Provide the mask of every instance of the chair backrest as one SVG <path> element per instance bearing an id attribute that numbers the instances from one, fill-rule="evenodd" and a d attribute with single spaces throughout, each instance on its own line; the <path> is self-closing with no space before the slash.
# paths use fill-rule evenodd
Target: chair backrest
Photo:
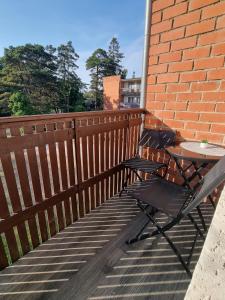
<path id="1" fill-rule="evenodd" d="M 171 146 L 175 144 L 176 135 L 175 132 L 168 130 L 163 130 L 149 129 L 145 128 L 142 133 L 141 138 L 139 144 L 139 146 L 152 148 L 155 149 L 163 149 L 164 147 Z"/>
<path id="2" fill-rule="evenodd" d="M 195 195 L 192 200 L 189 204 L 182 212 L 183 215 L 186 215 L 199 205 L 205 197 L 209 196 L 224 180 L 225 182 L 225 156 L 222 157 L 211 169 L 203 178 L 201 187 L 197 193 Z"/>

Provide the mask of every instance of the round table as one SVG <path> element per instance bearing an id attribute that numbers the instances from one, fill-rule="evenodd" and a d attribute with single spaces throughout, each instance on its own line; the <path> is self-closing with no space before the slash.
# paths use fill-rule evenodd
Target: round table
<path id="1" fill-rule="evenodd" d="M 221 146 L 213 144 L 208 144 L 209 147 L 211 147 L 210 151 L 205 151 L 204 149 L 200 147 L 200 142 L 194 142 L 191 141 L 187 142 L 182 142 L 175 146 L 171 146 L 166 148 L 166 150 L 170 156 L 174 159 L 179 173 L 184 180 L 183 185 L 192 190 L 195 191 L 198 186 L 202 183 L 202 171 L 211 163 L 215 164 L 218 161 L 225 155 L 225 148 Z M 198 206 L 198 213 L 202 221 L 202 225 L 206 231 L 206 226 L 201 214 L 200 208 Z M 199 179 L 199 182 L 193 186 L 191 184 L 196 177 L 196 175 Z M 180 162 L 184 160 L 189 161 L 189 165 L 185 165 Z M 211 196 L 208 197 L 214 207 L 215 205 Z M 194 170 L 191 174 L 188 172 L 193 166 Z M 204 152 L 209 152 L 210 154 L 203 154 Z M 217 155 L 213 155 L 214 151 Z"/>
<path id="2" fill-rule="evenodd" d="M 200 149 L 200 143 L 198 142 L 181 142 L 181 143 L 175 146 L 171 146 L 166 148 L 166 149 L 170 155 L 174 158 L 186 160 L 193 162 L 197 162 L 213 163 L 217 162 L 223 155 L 213 155 L 203 154 L 189 150 L 186 149 L 189 148 L 184 146 L 189 144 L 192 143 L 193 143 L 193 149 L 198 147 L 196 147 L 198 144 Z M 224 150 L 224 156 L 225 154 L 225 148 L 221 146 L 212 144 L 208 144 L 211 146 L 215 147 L 215 149 L 218 148 Z M 203 151 L 205 150 L 203 149 L 202 149 Z"/>

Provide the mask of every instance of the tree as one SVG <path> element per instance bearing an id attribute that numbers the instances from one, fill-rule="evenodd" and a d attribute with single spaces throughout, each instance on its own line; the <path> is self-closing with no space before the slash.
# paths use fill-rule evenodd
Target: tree
<path id="1" fill-rule="evenodd" d="M 59 47 L 55 48 L 51 45 L 47 46 L 46 49 L 48 53 L 55 56 L 55 62 L 57 66 L 57 73 L 59 93 L 59 102 L 58 104 L 60 111 L 65 112 L 74 111 L 78 111 L 83 110 L 83 104 L 84 100 L 83 99 L 82 90 L 84 86 L 80 78 L 77 76 L 76 71 L 78 69 L 77 62 L 79 55 L 76 53 L 71 41 L 66 44 L 61 44 Z"/>
<path id="2" fill-rule="evenodd" d="M 125 78 L 127 73 L 127 70 L 122 67 L 121 62 L 124 57 L 124 55 L 121 51 L 120 53 L 120 46 L 118 41 L 116 37 L 113 37 L 111 41 L 110 42 L 108 50 L 109 63 L 108 68 L 108 73 L 111 75 L 121 75 L 122 78 Z"/>
<path id="3" fill-rule="evenodd" d="M 91 78 L 90 87 L 90 93 L 92 94 L 95 104 L 95 110 L 98 109 L 102 109 L 103 105 L 103 84 L 102 80 L 103 76 L 108 76 L 109 74 L 109 58 L 107 53 L 104 49 L 98 48 L 98 49 L 94 51 L 92 55 L 87 59 L 86 64 L 86 69 L 91 71 L 91 75 L 90 73 Z"/>
<path id="4" fill-rule="evenodd" d="M 31 113 L 48 113 L 52 111 L 57 111 L 58 95 L 57 77 L 56 75 L 57 67 L 54 61 L 53 55 L 47 52 L 43 46 L 27 44 L 24 46 L 15 47 L 11 46 L 5 50 L 3 58 L 1 59 L 2 67 L 0 71 L 0 86 L 4 89 L 5 99 L 9 100 L 12 94 L 18 92 L 26 96 L 31 108 Z"/>
<path id="5" fill-rule="evenodd" d="M 33 113 L 34 112 L 28 99 L 27 96 L 20 92 L 16 92 L 12 94 L 9 99 L 9 107 L 14 115 L 20 116 L 21 115 L 29 115 Z"/>

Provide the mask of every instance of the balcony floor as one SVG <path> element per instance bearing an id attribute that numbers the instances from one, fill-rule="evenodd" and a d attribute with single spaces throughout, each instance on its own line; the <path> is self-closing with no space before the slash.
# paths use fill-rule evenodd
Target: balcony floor
<path id="1" fill-rule="evenodd" d="M 130 246 L 125 245 L 125 241 L 128 237 L 133 236 L 146 220 L 136 207 L 135 201 L 125 195 L 121 198 L 114 197 L 82 219 L 63 230 L 54 237 L 40 246 L 0 273 L 0 295 L 1 299 L 49 299 L 88 299 L 92 300 L 109 299 L 137 299 L 172 300 L 183 299 L 190 281 L 185 272 L 164 239 L 165 238 L 149 239 Z M 170 235 L 177 241 L 177 246 L 183 246 L 187 252 L 194 234 L 194 229 L 188 220 L 183 220 L 181 224 L 171 231 Z M 203 213 L 209 226 L 214 211 L 210 205 L 203 204 Z M 194 267 L 204 242 L 199 239 L 196 245 L 196 251 L 192 259 L 192 269 Z M 160 215 L 161 220 L 165 222 L 165 216 Z"/>

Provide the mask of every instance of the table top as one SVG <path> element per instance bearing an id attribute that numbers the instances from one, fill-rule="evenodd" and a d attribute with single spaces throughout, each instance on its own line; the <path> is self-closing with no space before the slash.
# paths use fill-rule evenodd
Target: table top
<path id="1" fill-rule="evenodd" d="M 215 152 L 217 155 L 199 153 L 200 146 L 200 142 L 199 142 L 183 142 L 175 146 L 171 146 L 166 148 L 166 149 L 170 154 L 170 155 L 179 159 L 183 159 L 191 161 L 200 162 L 205 162 L 209 163 L 214 162 L 214 163 L 219 160 L 225 155 L 225 151 L 224 147 L 218 145 L 210 144 L 208 145 L 211 145 L 215 147 Z M 194 143 L 192 144 L 193 148 L 193 151 L 187 150 L 191 145 L 191 143 Z M 203 150 L 202 152 L 208 152 Z M 210 154 L 213 151 L 209 151 Z M 197 152 L 194 151 L 195 148 Z M 224 155 L 223 153 L 224 150 Z"/>

